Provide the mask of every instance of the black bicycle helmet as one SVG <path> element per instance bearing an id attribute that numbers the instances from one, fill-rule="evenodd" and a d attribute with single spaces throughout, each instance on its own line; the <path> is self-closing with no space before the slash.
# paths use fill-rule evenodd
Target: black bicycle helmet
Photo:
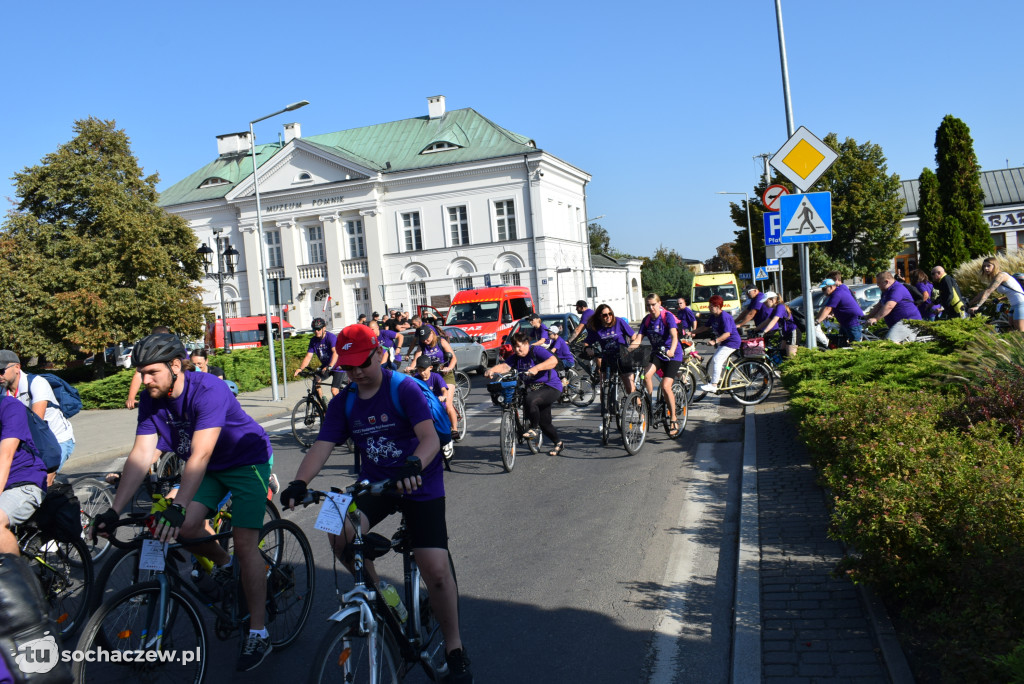
<path id="1" fill-rule="evenodd" d="M 168 363 L 174 359 L 183 359 L 188 358 L 188 353 L 179 338 L 175 335 L 167 333 L 157 333 L 146 337 L 135 345 L 132 351 L 132 365 L 137 368 L 155 363 Z"/>
<path id="2" fill-rule="evenodd" d="M 326 321 L 322 318 L 318 317 L 313 319 L 311 326 L 314 331 L 317 330 L 324 329 L 326 326 Z"/>

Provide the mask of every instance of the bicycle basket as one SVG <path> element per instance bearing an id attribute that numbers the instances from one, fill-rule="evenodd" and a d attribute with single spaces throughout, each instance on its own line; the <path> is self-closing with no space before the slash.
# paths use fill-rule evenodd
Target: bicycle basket
<path id="1" fill-rule="evenodd" d="M 743 357 L 764 357 L 766 354 L 765 343 L 764 338 L 752 338 L 741 342 L 741 353 Z"/>
<path id="2" fill-rule="evenodd" d="M 511 403 L 513 400 L 517 383 L 513 380 L 505 380 L 489 383 L 487 386 L 493 404 L 497 406 Z"/>
<path id="3" fill-rule="evenodd" d="M 626 366 L 635 368 L 640 367 L 645 368 L 649 365 L 652 347 L 645 345 L 641 345 L 632 350 L 626 345 L 619 346 L 620 366 Z"/>

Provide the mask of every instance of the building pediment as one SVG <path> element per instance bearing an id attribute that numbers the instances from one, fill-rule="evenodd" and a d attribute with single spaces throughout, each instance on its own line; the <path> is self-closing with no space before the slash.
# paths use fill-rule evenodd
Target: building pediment
<path id="1" fill-rule="evenodd" d="M 321 185 L 357 180 L 364 180 L 377 173 L 355 161 L 332 153 L 320 147 L 298 139 L 290 142 L 258 168 L 260 194 L 289 190 L 300 190 Z M 236 186 L 225 198 L 229 200 L 255 195 L 254 186 L 251 175 Z"/>

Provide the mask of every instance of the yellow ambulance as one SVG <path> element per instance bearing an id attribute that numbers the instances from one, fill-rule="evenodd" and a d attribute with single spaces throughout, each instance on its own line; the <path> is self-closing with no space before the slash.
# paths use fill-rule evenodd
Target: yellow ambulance
<path id="1" fill-rule="evenodd" d="M 697 273 L 694 277 L 690 300 L 690 308 L 699 315 L 708 313 L 708 301 L 714 294 L 723 297 L 723 310 L 728 312 L 735 316 L 740 312 L 741 306 L 739 286 L 739 281 L 735 274 L 728 272 Z"/>

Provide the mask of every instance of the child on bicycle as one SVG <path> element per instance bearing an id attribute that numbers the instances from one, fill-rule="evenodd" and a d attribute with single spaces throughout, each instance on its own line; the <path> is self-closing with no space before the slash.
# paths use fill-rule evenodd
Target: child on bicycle
<path id="1" fill-rule="evenodd" d="M 290 509 L 305 499 L 308 485 L 323 467 L 336 444 L 343 444 L 351 437 L 362 455 L 359 478 L 374 481 L 397 479 L 397 494 L 358 497 L 355 502 L 363 517 L 364 529 L 370 529 L 391 514 L 401 511 L 405 517 L 417 563 L 430 589 L 429 600 L 445 638 L 451 683 L 467 684 L 473 681 L 469 660 L 463 647 L 459 628 L 458 591 L 449 561 L 441 448 L 426 398 L 417 384 L 382 367 L 383 355 L 379 340 L 368 326 L 349 325 L 338 334 L 338 363 L 347 373 L 355 388 L 348 390 L 330 403 L 318 439 L 308 451 L 297 471 L 296 477 L 280 495 L 281 504 Z M 350 567 L 351 557 L 346 548 L 355 531 L 346 519 L 345 534 L 331 537 L 336 556 Z M 423 468 L 418 474 L 406 462 L 411 457 L 418 458 Z M 365 569 L 376 583 L 377 576 L 372 564 L 368 562 Z M 393 403 L 391 386 L 398 382 L 396 397 L 401 410 Z M 355 393 L 350 411 L 348 391 Z"/>
<path id="2" fill-rule="evenodd" d="M 454 405 L 454 387 L 447 384 L 442 376 L 433 370 L 434 363 L 429 357 L 419 356 L 415 365 L 415 375 L 425 382 L 430 389 L 445 407 L 452 426 L 452 440 L 459 440 L 457 425 L 458 421 Z"/>

